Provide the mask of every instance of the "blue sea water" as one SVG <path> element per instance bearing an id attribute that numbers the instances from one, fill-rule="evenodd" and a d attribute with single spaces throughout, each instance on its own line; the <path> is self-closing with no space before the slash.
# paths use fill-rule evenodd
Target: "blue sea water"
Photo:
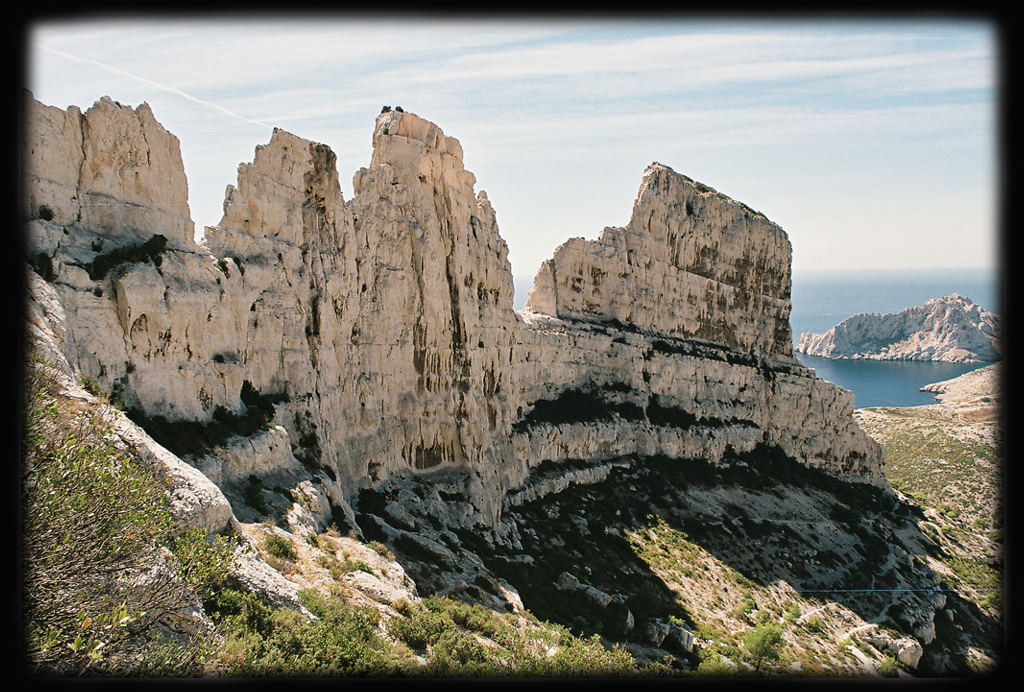
<path id="1" fill-rule="evenodd" d="M 981 269 L 951 269 L 947 270 L 882 270 L 793 272 L 791 324 L 795 346 L 804 331 L 822 333 L 855 313 L 892 313 L 924 304 L 929 300 L 957 293 L 968 298 L 986 310 L 1002 315 L 1002 279 L 998 271 Z M 913 406 L 932 403 L 934 395 L 918 391 L 924 385 L 953 378 L 985 365 L 903 361 L 891 362 L 829 359 L 798 354 L 798 359 L 806 366 L 815 369 L 818 376 L 853 391 L 857 408 L 881 406 Z"/>

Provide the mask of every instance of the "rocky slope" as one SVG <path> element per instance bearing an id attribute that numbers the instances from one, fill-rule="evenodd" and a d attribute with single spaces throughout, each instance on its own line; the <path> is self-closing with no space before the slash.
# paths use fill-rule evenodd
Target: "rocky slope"
<path id="1" fill-rule="evenodd" d="M 970 372 L 953 379 L 928 385 L 922 391 L 937 392 L 934 404 L 912 407 L 858 409 L 854 415 L 862 426 L 886 446 L 888 463 L 887 476 L 894 486 L 916 494 L 918 500 L 932 509 L 930 519 L 937 528 L 945 526 L 957 553 L 976 559 L 992 560 L 1002 549 L 987 536 L 992 528 L 1002 524 L 1003 426 L 1001 364 L 997 363 Z"/>
<path id="2" fill-rule="evenodd" d="M 77 405 L 101 408 L 131 455 L 165 479 L 179 522 L 195 521 L 206 507 L 227 510 L 208 524 L 236 537 L 234 581 L 272 605 L 305 612 L 303 588 L 379 613 L 383 630 L 400 633 L 420 622 L 417 612 L 449 603 L 423 598 L 434 594 L 484 608 L 472 622 L 459 620 L 496 655 L 510 661 L 489 670 L 498 675 L 530 674 L 531 661 L 562 661 L 547 674 L 593 675 L 606 663 L 596 654 L 565 666 L 564 658 L 578 655 L 578 642 L 597 634 L 610 655 L 624 647 L 630 659 L 617 658 L 613 674 L 740 675 L 752 670 L 741 636 L 767 621 L 779 624 L 782 634 L 781 660 L 768 668 L 774 676 L 963 675 L 991 670 L 1000 653 L 998 601 L 985 589 L 991 583 L 974 563 L 947 559 L 963 551 L 964 540 L 945 515 L 868 484 L 853 484 L 805 467 L 766 446 L 721 460 L 624 457 L 606 463 L 600 473 L 594 464 L 546 464 L 534 475 L 544 493 L 519 493 L 502 520 L 511 528 L 504 542 L 489 542 L 486 535 L 438 524 L 439 507 L 460 500 L 440 477 L 424 476 L 360 493 L 355 532 L 303 530 L 292 518 L 313 496 L 256 484 L 231 507 L 208 477 L 179 462 L 117 411 L 83 390 L 60 360 L 65 390 Z M 29 327 L 41 345 L 58 343 L 63 336 L 50 330 L 59 307 L 52 289 L 37 284 L 33 292 L 48 299 L 31 304 Z M 220 636 L 194 600 L 175 613 L 174 630 Z M 418 649 L 402 675 L 431 674 L 438 652 Z M 270 539 L 290 548 L 290 557 L 270 548 Z M 230 655 L 216 667 L 230 673 Z M 950 489 L 965 481 L 943 482 Z"/>
<path id="3" fill-rule="evenodd" d="M 930 385 L 922 389 L 939 392 L 934 404 L 913 407 L 857 409 L 857 421 L 887 448 L 887 477 L 905 500 L 920 508 L 919 527 L 936 548 L 930 558 L 930 566 L 954 587 L 975 612 L 983 614 L 992 623 L 1002 627 L 1004 595 L 1003 546 L 1005 458 L 1003 440 L 1001 364 L 990 365 L 945 382 Z M 1000 641 L 997 629 L 984 636 L 990 642 Z"/>
<path id="4" fill-rule="evenodd" d="M 964 296 L 953 295 L 928 301 L 925 305 L 890 314 L 865 313 L 852 316 L 823 334 L 802 333 L 796 351 L 810 355 L 831 358 L 857 358 L 877 360 L 921 360 L 955 362 L 994 362 L 1001 358 L 1001 325 L 998 316 L 981 308 Z"/>

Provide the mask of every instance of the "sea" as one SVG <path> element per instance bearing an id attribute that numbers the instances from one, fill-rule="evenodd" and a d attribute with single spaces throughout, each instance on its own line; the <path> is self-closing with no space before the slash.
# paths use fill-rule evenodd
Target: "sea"
<path id="1" fill-rule="evenodd" d="M 911 307 L 924 305 L 929 300 L 959 293 L 989 311 L 1002 315 L 1003 277 L 998 269 L 957 269 L 793 271 L 791 323 L 795 348 L 803 331 L 823 333 L 847 318 L 860 313 L 895 313 Z M 840 360 L 796 354 L 802 364 L 815 370 L 818 376 L 853 392 L 857 408 L 915 406 L 933 403 L 934 394 L 919 391 L 925 385 L 953 378 L 987 364 L 956 364 L 935 362 Z M 516 282 L 516 310 L 525 303 L 531 281 Z"/>
<path id="2" fill-rule="evenodd" d="M 968 298 L 986 310 L 1002 315 L 1002 277 L 999 271 L 991 269 L 916 269 L 900 270 L 793 271 L 791 323 L 795 347 L 804 331 L 823 333 L 847 318 L 860 313 L 895 313 L 911 307 L 924 305 L 927 301 L 957 293 Z M 919 391 L 925 385 L 950 379 L 986 365 L 914 361 L 877 361 L 832 359 L 796 354 L 802 364 L 815 370 L 818 376 L 854 392 L 856 408 L 910 406 L 934 403 L 934 394 Z"/>

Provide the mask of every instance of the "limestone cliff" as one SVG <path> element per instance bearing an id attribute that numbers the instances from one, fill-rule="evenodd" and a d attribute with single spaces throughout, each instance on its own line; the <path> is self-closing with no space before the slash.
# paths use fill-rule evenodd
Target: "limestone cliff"
<path id="1" fill-rule="evenodd" d="M 664 335 L 712 341 L 746 353 L 792 359 L 789 313 L 791 246 L 784 231 L 761 214 L 656 162 L 646 170 L 629 222 L 625 228 L 605 228 L 597 242 L 574 238 L 557 248 L 554 258 L 544 263 L 529 296 L 526 309 L 566 318 L 608 318 Z"/>
<path id="2" fill-rule="evenodd" d="M 94 379 L 142 425 L 220 486 L 241 518 L 259 521 L 259 513 L 244 502 L 249 484 L 281 489 L 269 506 L 294 525 L 320 527 L 351 516 L 361 490 L 413 477 L 430 482 L 437 514 L 447 524 L 495 529 L 504 505 L 560 486 L 553 477 L 596 478 L 624 459 L 655 456 L 729 463 L 761 447 L 775 448 L 805 465 L 857 480 L 882 483 L 882 450 L 853 422 L 853 396 L 817 378 L 792 357 L 789 326 L 790 244 L 783 231 L 762 216 L 658 164 L 648 168 L 628 227 L 606 230 L 600 242 L 570 241 L 542 269 L 525 312 L 514 312 L 511 270 L 492 206 L 463 165 L 460 143 L 414 113 L 386 110 L 375 121 L 372 161 L 354 175 L 354 199 L 343 200 L 331 148 L 279 130 L 239 169 L 237 184 L 227 187 L 223 219 L 194 243 L 178 142 L 157 123 L 146 105 L 133 109 L 104 98 L 87 111 L 57 109 L 28 100 L 25 116 L 25 209 L 29 263 L 57 294 L 61 353 L 77 376 Z"/>
<path id="3" fill-rule="evenodd" d="M 924 305 L 889 314 L 865 313 L 852 316 L 823 334 L 802 333 L 797 352 L 830 358 L 885 360 L 909 360 L 959 362 L 993 362 L 1001 359 L 1001 326 L 998 316 L 981 308 L 968 298 L 955 294 L 931 300 Z"/>

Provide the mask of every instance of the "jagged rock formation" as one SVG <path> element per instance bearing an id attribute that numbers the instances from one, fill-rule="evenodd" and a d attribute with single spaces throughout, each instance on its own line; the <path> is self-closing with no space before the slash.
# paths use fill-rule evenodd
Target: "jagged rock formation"
<path id="1" fill-rule="evenodd" d="M 783 231 L 756 213 L 657 164 L 648 169 L 629 226 L 606 230 L 598 244 L 570 240 L 541 271 L 525 312 L 512 310 L 512 274 L 490 202 L 463 166 L 461 146 L 435 125 L 409 112 L 386 111 L 376 119 L 371 165 L 355 173 L 353 200 L 343 200 L 332 150 L 278 129 L 239 170 L 238 183 L 227 188 L 223 220 L 194 242 L 177 140 L 156 123 L 147 105 L 134 110 L 104 97 L 85 113 L 27 102 L 24 136 L 27 235 L 30 265 L 60 297 L 63 337 L 56 344 L 76 375 L 94 379 L 140 423 L 217 483 L 240 513 L 248 483 L 294 489 L 301 502 L 279 493 L 270 506 L 295 526 L 322 526 L 352 517 L 359 492 L 416 476 L 433 484 L 427 497 L 441 523 L 500 532 L 503 504 L 558 488 L 551 476 L 602 477 L 616 460 L 654 456 L 723 462 L 764 445 L 831 474 L 883 485 L 881 448 L 854 424 L 852 395 L 817 378 L 792 357 L 789 326 L 789 243 Z"/>
<path id="2" fill-rule="evenodd" d="M 746 353 L 793 359 L 790 327 L 791 247 L 785 232 L 761 214 L 656 162 L 646 170 L 630 221 L 625 228 L 605 228 L 597 242 L 574 237 L 556 249 L 554 257 L 542 264 L 525 309 L 568 319 L 604 318 L 671 336 L 712 341 Z"/>
<path id="3" fill-rule="evenodd" d="M 799 353 L 830 358 L 886 360 L 916 360 L 958 362 L 994 362 L 1001 358 L 1001 325 L 998 316 L 981 308 L 965 296 L 953 295 L 928 301 L 925 305 L 890 314 L 866 313 L 851 316 L 824 334 L 802 333 L 797 349 Z"/>

